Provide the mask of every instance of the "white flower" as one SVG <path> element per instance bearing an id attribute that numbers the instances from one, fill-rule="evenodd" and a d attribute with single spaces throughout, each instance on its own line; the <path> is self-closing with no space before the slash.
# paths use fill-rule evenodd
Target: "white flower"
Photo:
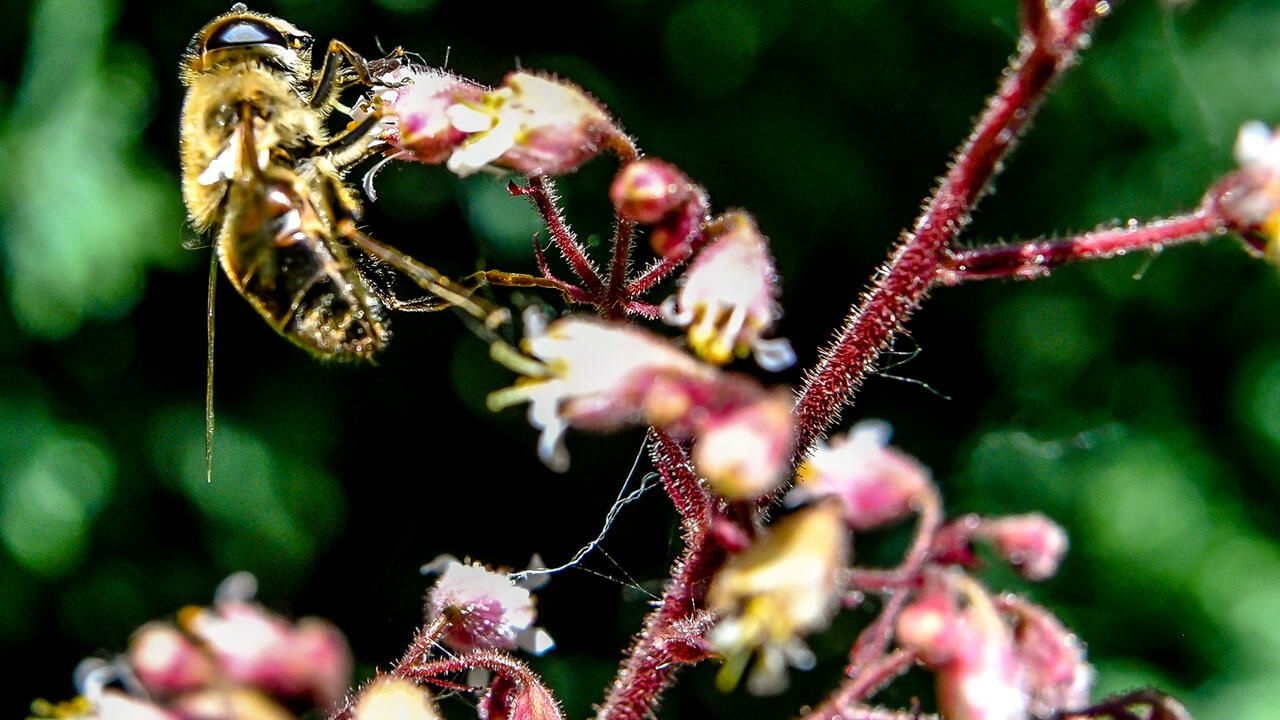
<path id="1" fill-rule="evenodd" d="M 679 292 L 664 304 L 664 313 L 669 323 L 689 326 L 689 343 L 700 357 L 717 364 L 726 363 L 751 351 L 760 365 L 769 370 L 780 370 L 794 363 L 795 355 L 786 339 L 764 340 L 760 336 L 772 326 L 780 314 L 777 303 L 776 273 L 764 239 L 749 216 L 742 211 L 733 211 L 719 218 L 705 228 L 708 244 L 693 261 L 684 276 Z"/>
<path id="2" fill-rule="evenodd" d="M 551 468 L 565 469 L 569 460 L 562 444 L 563 433 L 571 424 L 607 430 L 641 419 L 658 424 L 688 411 L 688 396 L 675 387 L 686 381 L 709 383 L 717 377 L 715 369 L 698 362 L 660 337 L 627 325 L 577 318 L 557 320 L 524 340 L 522 347 L 543 364 L 543 377 L 525 379 L 514 386 L 491 394 L 487 402 L 493 410 L 528 401 L 530 422 L 542 431 L 539 443 L 539 455 Z"/>
<path id="3" fill-rule="evenodd" d="M 454 127 L 471 135 L 448 157 L 447 168 L 461 176 L 470 175 L 501 160 L 503 165 L 528 175 L 561 173 L 575 167 L 598 150 L 604 137 L 616 131 L 604 111 L 582 91 L 574 86 L 525 72 L 516 72 L 507 76 L 503 86 L 487 94 L 478 102 L 463 102 L 450 106 L 446 112 Z"/>

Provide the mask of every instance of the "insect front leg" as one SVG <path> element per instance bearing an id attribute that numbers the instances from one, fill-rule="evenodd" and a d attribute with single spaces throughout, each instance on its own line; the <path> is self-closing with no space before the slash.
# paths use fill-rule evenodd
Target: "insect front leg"
<path id="1" fill-rule="evenodd" d="M 394 83 L 378 80 L 377 76 L 399 66 L 397 59 L 403 52 L 397 48 L 389 57 L 375 61 L 371 64 L 342 41 L 334 39 L 330 43 L 326 53 L 309 102 L 312 108 L 325 108 L 330 107 L 342 89 L 358 82 L 371 86 L 378 84 L 394 86 Z M 344 59 L 350 65 L 345 73 L 342 64 Z"/>

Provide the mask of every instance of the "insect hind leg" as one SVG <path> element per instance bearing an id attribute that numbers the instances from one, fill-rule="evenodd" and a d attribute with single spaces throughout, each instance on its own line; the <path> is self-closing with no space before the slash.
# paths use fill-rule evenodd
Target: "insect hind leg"
<path id="1" fill-rule="evenodd" d="M 443 303 L 442 307 L 453 306 L 477 319 L 489 330 L 495 330 L 510 321 L 510 312 L 473 295 L 471 291 L 456 283 L 432 268 L 401 252 L 377 241 L 357 229 L 352 219 L 345 218 L 338 222 L 339 235 L 363 253 L 401 272 L 420 287 L 438 298 Z"/>

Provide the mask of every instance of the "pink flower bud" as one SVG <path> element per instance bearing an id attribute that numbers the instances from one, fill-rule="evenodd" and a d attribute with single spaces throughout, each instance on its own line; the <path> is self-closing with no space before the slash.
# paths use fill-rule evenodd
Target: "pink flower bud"
<path id="1" fill-rule="evenodd" d="M 935 493 L 928 470 L 909 457 L 887 446 L 890 431 L 887 424 L 879 422 L 861 422 L 843 438 L 835 438 L 830 445 L 822 443 L 797 471 L 797 488 L 789 494 L 788 502 L 794 504 L 814 497 L 831 496 L 839 498 L 844 509 L 845 519 L 851 528 L 861 531 L 876 528 L 902 519 L 914 512 L 916 504 Z"/>
<path id="2" fill-rule="evenodd" d="M 753 499 L 773 490 L 784 478 L 790 467 L 790 456 L 794 446 L 795 422 L 792 413 L 793 401 L 787 392 L 773 394 L 724 416 L 709 420 L 702 426 L 692 452 L 693 464 L 715 492 L 728 499 Z"/>
<path id="3" fill-rule="evenodd" d="M 646 158 L 627 164 L 621 169 L 611 185 L 610 196 L 619 215 L 622 219 L 646 225 L 655 225 L 694 198 L 691 181 L 678 168 L 661 160 Z"/>
<path id="4" fill-rule="evenodd" d="M 794 362 L 794 354 L 785 340 L 763 341 L 760 336 L 772 326 L 781 313 L 776 302 L 777 277 L 764 239 L 747 213 L 736 211 L 725 214 L 703 229 L 707 244 L 694 260 L 682 278 L 680 290 L 664 307 L 669 322 L 689 326 L 690 345 L 700 357 L 715 364 L 725 364 L 735 357 L 753 353 L 762 367 L 773 371 L 785 368 Z"/>
<path id="5" fill-rule="evenodd" d="M 214 670 L 208 657 L 176 628 L 166 623 L 153 622 L 142 626 L 133 634 L 128 653 L 130 665 L 138 678 L 151 694 L 163 696 L 190 691 L 208 684 L 214 678 Z"/>
<path id="6" fill-rule="evenodd" d="M 1068 629 L 1048 610 L 1015 596 L 1002 599 L 1002 609 L 1016 616 L 1015 635 L 1016 648 L 1027 675 L 1034 716 L 1047 717 L 1059 712 L 1078 709 L 1087 705 L 1096 673 L 1085 657 L 1085 649 L 1075 634 Z"/>
<path id="7" fill-rule="evenodd" d="M 990 540 L 1001 555 L 1011 564 L 1017 567 L 1027 579 L 1035 581 L 1045 580 L 1055 574 L 1069 546 L 1068 536 L 1063 529 L 1042 513 L 1004 517 L 983 522 L 980 534 Z"/>
<path id="8" fill-rule="evenodd" d="M 592 157 L 619 131 L 598 103 L 572 84 L 521 71 L 509 74 L 501 87 L 484 95 L 478 102 L 461 102 L 448 108 L 446 112 L 454 128 L 468 133 L 468 137 L 449 157 L 447 163 L 450 170 L 464 177 L 490 165 L 498 165 L 526 175 L 556 175 L 572 171 Z"/>
<path id="9" fill-rule="evenodd" d="M 848 564 L 850 552 L 849 535 L 842 522 L 839 503 L 823 502 L 806 507 L 778 521 L 757 542 L 740 554 L 732 556 L 712 582 L 707 595 L 708 608 L 720 618 L 707 635 L 708 640 L 727 660 L 716 682 L 723 691 L 734 687 L 754 655 L 757 660 L 748 680 L 748 689 L 756 694 L 773 694 L 785 688 L 787 665 L 808 670 L 815 660 L 800 636 L 826 627 L 839 605 L 839 574 Z"/>
<path id="10" fill-rule="evenodd" d="M 656 254 L 668 260 L 682 260 L 692 252 L 693 242 L 709 219 L 708 210 L 708 202 L 703 192 L 699 189 L 693 198 L 689 199 L 659 221 L 650 231 L 650 244 Z"/>
<path id="11" fill-rule="evenodd" d="M 353 720 L 440 720 L 440 716 L 427 690 L 417 686 L 408 680 L 384 677 L 373 682 L 361 691 L 352 713 Z"/>
<path id="12" fill-rule="evenodd" d="M 429 569 L 442 569 L 441 575 L 427 597 L 426 612 L 429 619 L 444 615 L 449 620 L 441 640 L 445 645 L 459 652 L 490 649 L 513 650 L 522 644 L 522 638 L 531 638 L 539 630 L 532 627 L 536 614 L 530 591 L 514 584 L 506 574 L 494 572 L 481 565 L 460 563 L 445 555 L 428 565 Z"/>

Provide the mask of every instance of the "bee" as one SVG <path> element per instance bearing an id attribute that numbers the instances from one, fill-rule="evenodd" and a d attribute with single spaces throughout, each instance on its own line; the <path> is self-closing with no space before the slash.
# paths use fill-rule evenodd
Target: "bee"
<path id="1" fill-rule="evenodd" d="M 318 71 L 312 67 L 313 37 L 282 18 L 251 11 L 239 2 L 195 34 L 181 60 L 180 77 L 187 90 L 180 123 L 182 188 L 190 224 L 199 233 L 213 235 L 215 260 L 238 291 L 276 331 L 318 357 L 342 360 L 369 359 L 390 340 L 386 309 L 433 309 L 454 304 L 494 325 L 494 311 L 433 270 L 373 240 L 356 228 L 361 205 L 342 177 L 354 165 L 377 151 L 378 112 L 331 135 L 325 124 L 342 90 L 356 84 L 375 85 L 379 75 L 399 67 L 401 52 L 368 62 L 339 39 L 330 41 Z M 403 304 L 375 286 L 360 268 L 385 263 L 402 270 L 439 300 Z M 217 271 L 212 267 L 210 297 Z"/>

